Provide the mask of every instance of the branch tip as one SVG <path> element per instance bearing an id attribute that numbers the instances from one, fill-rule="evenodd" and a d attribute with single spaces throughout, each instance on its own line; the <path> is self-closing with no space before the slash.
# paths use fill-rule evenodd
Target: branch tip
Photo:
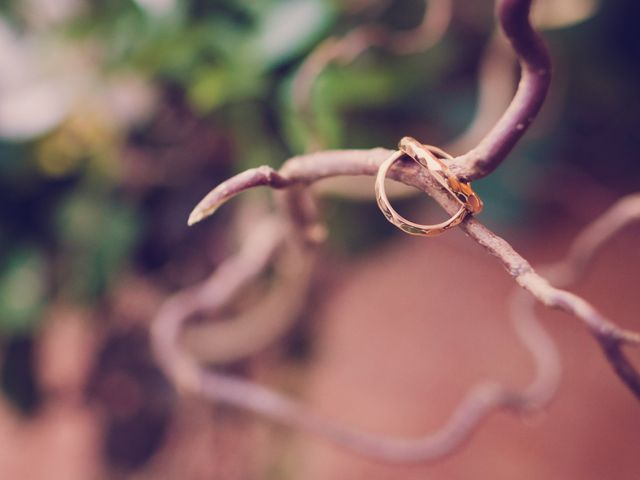
<path id="1" fill-rule="evenodd" d="M 187 223 L 188 226 L 192 226 L 201 221 L 204 217 L 204 216 L 197 206 L 190 214 L 188 218 Z"/>

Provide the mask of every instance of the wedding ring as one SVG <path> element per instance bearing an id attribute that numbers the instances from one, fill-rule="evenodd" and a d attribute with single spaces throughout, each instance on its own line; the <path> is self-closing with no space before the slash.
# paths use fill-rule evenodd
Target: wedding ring
<path id="1" fill-rule="evenodd" d="M 410 137 L 404 137 L 399 144 L 399 150 L 393 153 L 379 168 L 375 184 L 375 192 L 378 205 L 387 220 L 408 234 L 420 236 L 436 236 L 460 224 L 468 214 L 480 213 L 483 206 L 482 202 L 472 189 L 469 183 L 460 181 L 450 173 L 443 159 L 452 157 L 441 149 L 423 144 Z M 388 171 L 394 163 L 406 155 L 428 170 L 432 177 L 461 205 L 456 213 L 446 221 L 436 224 L 428 225 L 415 223 L 401 216 L 391 205 L 385 191 L 384 184 Z"/>

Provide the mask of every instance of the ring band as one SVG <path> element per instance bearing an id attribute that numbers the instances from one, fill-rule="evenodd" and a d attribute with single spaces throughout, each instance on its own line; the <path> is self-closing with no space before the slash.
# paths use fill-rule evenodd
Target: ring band
<path id="1" fill-rule="evenodd" d="M 451 174 L 443 160 L 453 158 L 447 153 L 437 147 L 425 145 L 410 137 L 403 137 L 399 143 L 399 150 L 393 153 L 379 168 L 375 184 L 375 190 L 377 203 L 387 220 L 408 234 L 422 236 L 436 236 L 451 228 L 460 224 L 468 214 L 477 214 L 483 209 L 483 203 L 472 189 L 469 183 L 461 181 Z M 418 224 L 403 217 L 391 206 L 385 191 L 384 182 L 388 171 L 394 163 L 405 154 L 421 166 L 429 171 L 433 178 L 461 205 L 458 211 L 449 219 L 438 224 L 428 225 Z"/>
<path id="2" fill-rule="evenodd" d="M 461 206 L 457 212 L 452 217 L 445 221 L 437 224 L 429 225 L 418 224 L 407 219 L 394 210 L 389 201 L 384 188 L 384 182 L 388 171 L 393 164 L 405 154 L 405 152 L 398 150 L 391 155 L 387 160 L 380 165 L 376 179 L 375 186 L 375 193 L 377 202 L 380 209 L 389 222 L 408 234 L 419 236 L 436 236 L 460 224 L 469 212 L 465 206 Z"/>

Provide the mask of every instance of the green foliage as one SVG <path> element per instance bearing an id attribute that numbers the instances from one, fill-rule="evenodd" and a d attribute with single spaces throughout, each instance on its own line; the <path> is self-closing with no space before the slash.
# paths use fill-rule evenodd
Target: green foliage
<path id="1" fill-rule="evenodd" d="M 38 324 L 42 310 L 45 304 L 47 291 L 48 268 L 43 253 L 35 246 L 14 246 L 5 257 L 5 261 L 0 270 L 0 332 L 14 334 L 30 330 Z"/>
<path id="2" fill-rule="evenodd" d="M 82 192 L 72 194 L 60 204 L 56 217 L 56 230 L 59 244 L 63 246 L 66 268 L 63 274 L 63 284 L 67 286 L 69 293 L 78 300 L 95 300 L 103 294 L 130 260 L 130 256 L 136 244 L 142 226 L 141 221 L 131 206 L 108 198 L 103 198 Z"/>

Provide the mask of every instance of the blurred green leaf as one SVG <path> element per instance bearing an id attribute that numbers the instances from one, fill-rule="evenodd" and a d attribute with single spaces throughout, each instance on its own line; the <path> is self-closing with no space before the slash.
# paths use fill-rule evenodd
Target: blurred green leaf
<path id="1" fill-rule="evenodd" d="M 208 112 L 215 108 L 227 103 L 259 95 L 263 85 L 259 76 L 250 71 L 244 72 L 240 69 L 226 68 L 203 68 L 196 74 L 188 87 L 187 93 L 192 106 L 199 112 L 204 113 Z"/>
<path id="2" fill-rule="evenodd" d="M 8 252 L 7 263 L 0 272 L 0 329 L 5 333 L 17 333 L 31 330 L 38 322 L 45 302 L 47 269 L 45 259 L 40 251 L 32 247 L 24 247 Z"/>
<path id="3" fill-rule="evenodd" d="M 72 294 L 82 299 L 92 299 L 104 292 L 128 262 L 139 237 L 141 229 L 141 220 L 131 206 L 117 201 L 104 199 L 84 194 L 74 194 L 60 206 L 57 217 L 57 229 L 61 245 L 67 259 L 68 269 L 65 273 L 65 282 L 70 285 Z"/>
<path id="4" fill-rule="evenodd" d="M 339 106 L 367 106 L 385 104 L 402 94 L 403 86 L 399 81 L 396 73 L 380 65 L 370 65 L 365 67 L 355 68 L 330 68 L 318 80 L 313 102 L 317 106 L 330 102 Z"/>
<path id="5" fill-rule="evenodd" d="M 211 68 L 203 71 L 196 75 L 188 89 L 188 95 L 191 103 L 199 112 L 205 112 L 223 103 L 228 97 L 228 91 L 231 86 L 230 77 L 224 69 Z"/>

